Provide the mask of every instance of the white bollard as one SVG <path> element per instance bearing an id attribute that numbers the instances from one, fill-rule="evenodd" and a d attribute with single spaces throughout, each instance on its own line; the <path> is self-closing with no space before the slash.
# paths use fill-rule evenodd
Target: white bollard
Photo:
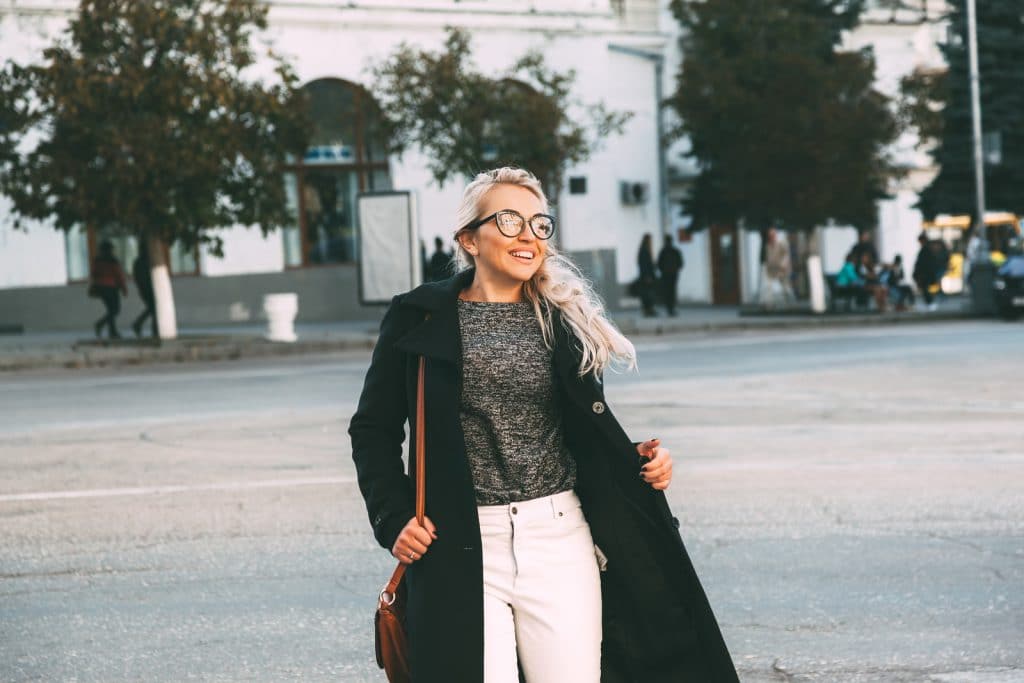
<path id="1" fill-rule="evenodd" d="M 265 295 L 263 301 L 263 309 L 268 321 L 268 326 L 265 338 L 271 341 L 282 342 L 295 342 L 297 338 L 294 329 L 294 321 L 298 311 L 298 296 L 294 293 L 276 293 Z"/>
<path id="2" fill-rule="evenodd" d="M 826 312 L 826 305 L 824 287 L 824 278 L 821 257 L 817 255 L 812 255 L 807 257 L 807 269 L 811 307 L 812 311 L 817 314 L 821 314 Z"/>

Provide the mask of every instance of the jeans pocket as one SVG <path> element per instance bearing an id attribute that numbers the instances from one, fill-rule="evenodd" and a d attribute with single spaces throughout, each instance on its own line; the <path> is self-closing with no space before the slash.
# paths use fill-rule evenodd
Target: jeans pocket
<path id="1" fill-rule="evenodd" d="M 594 551 L 598 566 L 599 571 L 603 572 L 607 571 L 608 561 L 607 557 L 597 544 L 594 544 Z"/>

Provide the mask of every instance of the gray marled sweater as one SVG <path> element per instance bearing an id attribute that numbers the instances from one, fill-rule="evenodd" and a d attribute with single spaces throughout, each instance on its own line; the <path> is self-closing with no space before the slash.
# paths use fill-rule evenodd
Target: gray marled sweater
<path id="1" fill-rule="evenodd" d="M 545 347 L 540 327 L 529 303 L 459 302 L 458 309 L 463 357 L 460 417 L 478 505 L 498 505 L 541 497 L 572 489 L 575 484 L 575 463 L 563 442 L 561 412 L 555 396 L 551 351 Z"/>

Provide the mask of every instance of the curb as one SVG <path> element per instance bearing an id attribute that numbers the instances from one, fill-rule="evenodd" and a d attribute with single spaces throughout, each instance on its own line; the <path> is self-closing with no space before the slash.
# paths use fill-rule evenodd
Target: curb
<path id="1" fill-rule="evenodd" d="M 292 343 L 271 342 L 258 337 L 181 339 L 155 344 L 112 345 L 100 343 L 79 343 L 68 349 L 38 352 L 29 351 L 0 355 L 0 372 L 8 371 L 46 369 L 73 369 L 132 366 L 154 364 L 233 360 L 245 358 L 277 357 L 325 353 L 373 348 L 377 336 L 368 336 L 361 338 L 301 341 Z"/>
<path id="2" fill-rule="evenodd" d="M 140 366 L 145 365 L 325 354 L 343 351 L 372 349 L 376 341 L 375 333 L 334 339 L 302 340 L 292 343 L 273 342 L 256 336 L 185 337 L 163 343 L 135 342 L 113 345 L 106 342 L 78 342 L 70 348 L 38 349 L 0 353 L 0 372 L 49 369 L 73 369 Z M 616 322 L 625 335 L 651 336 L 785 330 L 839 328 L 916 324 L 984 319 L 967 312 L 917 314 L 912 313 L 873 315 L 787 317 L 769 321 L 766 315 L 753 316 L 748 320 L 741 319 L 725 322 L 685 323 L 676 319 L 663 320 L 635 318 Z"/>
<path id="3" fill-rule="evenodd" d="M 949 312 L 945 313 L 893 313 L 869 315 L 808 315 L 799 317 L 789 316 L 772 321 L 769 314 L 750 316 L 748 320 L 741 319 L 727 323 L 715 322 L 691 324 L 682 324 L 670 320 L 662 321 L 656 319 L 647 324 L 638 325 L 635 320 L 630 323 L 620 324 L 619 328 L 624 334 L 661 335 L 738 331 L 839 328 L 915 324 L 990 319 L 965 312 Z"/>

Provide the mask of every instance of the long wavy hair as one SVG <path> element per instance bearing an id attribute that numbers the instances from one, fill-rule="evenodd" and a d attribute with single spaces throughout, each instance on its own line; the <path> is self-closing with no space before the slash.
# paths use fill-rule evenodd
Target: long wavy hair
<path id="1" fill-rule="evenodd" d="M 532 304 L 546 344 L 549 349 L 554 347 L 553 309 L 558 309 L 564 324 L 579 343 L 582 355 L 579 376 L 592 372 L 600 379 L 606 368 L 636 369 L 636 354 L 634 346 L 616 327 L 606 314 L 604 306 L 591 285 L 571 260 L 560 254 L 551 244 L 547 244 L 543 261 L 533 277 L 523 285 L 523 297 Z M 457 214 L 455 259 L 457 272 L 475 266 L 474 257 L 463 248 L 457 237 L 463 227 L 480 218 L 483 199 L 489 190 L 500 183 L 525 187 L 541 201 L 543 213 L 548 211 L 548 201 L 537 178 L 525 169 L 503 167 L 478 174 L 465 189 Z"/>

